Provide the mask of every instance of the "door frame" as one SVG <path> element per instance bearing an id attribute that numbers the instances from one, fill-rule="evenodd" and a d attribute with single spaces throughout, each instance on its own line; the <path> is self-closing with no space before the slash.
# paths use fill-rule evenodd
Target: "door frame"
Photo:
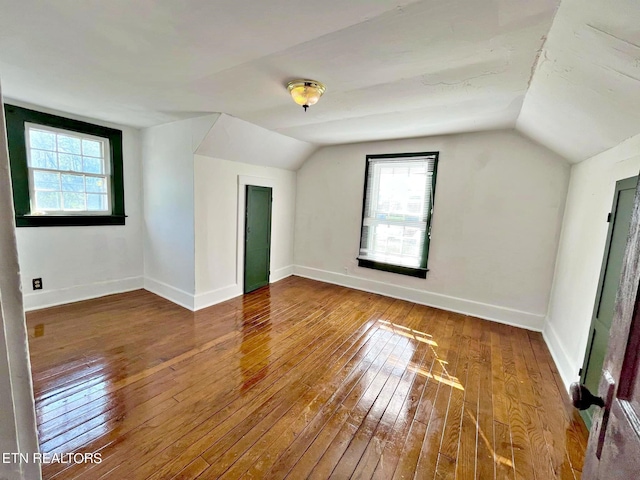
<path id="1" fill-rule="evenodd" d="M 610 249 L 613 233 L 613 229 L 617 212 L 620 192 L 627 189 L 635 189 L 640 176 L 633 176 L 616 181 L 611 209 L 609 214 L 607 234 L 606 239 L 597 287 L 595 300 L 588 331 L 588 336 L 583 361 L 580 370 L 580 384 L 584 384 L 588 362 L 590 358 L 593 345 L 593 329 L 597 313 L 599 309 L 602 297 L 602 289 L 606 271 L 605 268 L 609 262 Z M 586 411 L 579 412 L 588 428 L 591 426 Z"/>
<path id="2" fill-rule="evenodd" d="M 273 245 L 274 232 L 273 225 L 275 207 L 277 200 L 276 182 L 273 178 L 238 175 L 238 195 L 236 254 L 236 284 L 243 295 L 244 289 L 245 225 L 246 201 L 246 186 L 250 185 L 264 187 L 270 187 L 272 190 L 272 214 L 271 245 Z M 272 266 L 273 255 L 270 255 L 270 271 L 273 271 Z"/>

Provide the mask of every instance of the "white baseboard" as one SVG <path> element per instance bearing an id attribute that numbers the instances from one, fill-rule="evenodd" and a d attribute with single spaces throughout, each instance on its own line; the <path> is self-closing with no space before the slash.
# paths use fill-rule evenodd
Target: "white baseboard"
<path id="1" fill-rule="evenodd" d="M 160 281 L 155 280 L 146 276 L 144 279 L 144 289 L 149 291 L 189 310 L 194 311 L 195 299 L 194 295 Z"/>
<path id="2" fill-rule="evenodd" d="M 271 272 L 270 279 L 270 283 L 274 283 L 287 277 L 293 275 L 294 269 L 293 264 L 288 266 L 284 267 Z"/>
<path id="3" fill-rule="evenodd" d="M 346 275 L 313 268 L 295 265 L 293 274 L 299 276 L 395 298 L 450 311 L 473 316 L 534 331 L 541 332 L 545 316 L 508 308 L 416 289 L 394 285 L 350 275 Z"/>
<path id="4" fill-rule="evenodd" d="M 101 297 L 107 295 L 126 292 L 143 288 L 144 282 L 142 277 L 129 277 L 129 278 L 107 281 L 52 290 L 43 290 L 40 292 L 29 293 L 23 294 L 24 306 L 25 311 L 30 311 L 85 300 Z"/>
<path id="5" fill-rule="evenodd" d="M 543 331 L 543 337 L 554 361 L 558 369 L 559 374 L 568 391 L 570 384 L 579 380 L 578 371 L 580 367 L 575 365 L 570 358 L 563 346 L 553 326 L 547 321 L 545 324 Z"/>
<path id="6" fill-rule="evenodd" d="M 201 293 L 196 295 L 194 304 L 195 310 L 199 310 L 225 301 L 243 294 L 243 290 L 241 286 L 236 284 L 233 284 L 228 286 L 207 292 Z"/>
<path id="7" fill-rule="evenodd" d="M 243 289 L 241 285 L 233 284 L 218 289 L 198 294 L 195 297 L 195 301 L 194 305 L 196 311 L 228 300 L 243 294 Z M 271 272 L 270 279 L 270 284 L 274 283 L 292 275 L 293 275 L 294 266 L 290 265 Z"/>

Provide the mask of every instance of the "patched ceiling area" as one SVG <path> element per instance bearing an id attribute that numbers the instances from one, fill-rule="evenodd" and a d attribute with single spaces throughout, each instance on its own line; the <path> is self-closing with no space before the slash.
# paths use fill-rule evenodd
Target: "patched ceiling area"
<path id="1" fill-rule="evenodd" d="M 365 0 L 306 2 L 295 0 L 192 0 L 142 1 L 0 0 L 0 76 L 6 97 L 90 117 L 143 127 L 218 111 L 295 139 L 320 145 L 412 137 L 516 127 L 524 133 L 575 162 L 614 145 L 640 131 L 637 87 L 640 65 L 639 7 L 630 0 L 563 0 L 558 11 L 559 0 L 421 0 Z M 328 87 L 320 102 L 306 111 L 293 103 L 286 89 L 287 81 L 302 77 L 323 81 Z"/>

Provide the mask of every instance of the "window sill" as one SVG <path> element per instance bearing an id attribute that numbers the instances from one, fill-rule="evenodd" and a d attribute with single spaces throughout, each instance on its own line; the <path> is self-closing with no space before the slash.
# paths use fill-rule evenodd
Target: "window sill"
<path id="1" fill-rule="evenodd" d="M 426 268 L 419 268 L 396 265 L 373 261 L 373 260 L 358 258 L 358 266 L 360 267 L 373 269 L 383 271 L 404 275 L 425 279 L 428 271 Z"/>
<path id="2" fill-rule="evenodd" d="M 111 225 L 125 225 L 126 215 L 72 215 L 66 216 L 44 215 L 24 215 L 20 216 L 16 216 L 16 227 L 36 227 L 59 226 L 88 226 Z"/>

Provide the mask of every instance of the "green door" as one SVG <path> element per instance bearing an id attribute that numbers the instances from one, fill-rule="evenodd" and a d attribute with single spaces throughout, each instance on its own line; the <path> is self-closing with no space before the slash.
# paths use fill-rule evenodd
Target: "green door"
<path id="1" fill-rule="evenodd" d="M 617 181 L 615 191 L 603 261 L 594 309 L 587 349 L 581 373 L 581 382 L 592 392 L 597 392 L 602 372 L 603 362 L 607 349 L 610 328 L 614 313 L 616 294 L 621 274 L 622 265 L 633 207 L 633 203 L 638 177 Z M 581 412 L 586 424 L 590 429 L 595 406 Z"/>
<path id="2" fill-rule="evenodd" d="M 246 190 L 245 236 L 244 294 L 269 284 L 270 266 L 270 247 L 272 196 L 272 189 L 268 187 L 262 187 L 247 185 Z"/>

